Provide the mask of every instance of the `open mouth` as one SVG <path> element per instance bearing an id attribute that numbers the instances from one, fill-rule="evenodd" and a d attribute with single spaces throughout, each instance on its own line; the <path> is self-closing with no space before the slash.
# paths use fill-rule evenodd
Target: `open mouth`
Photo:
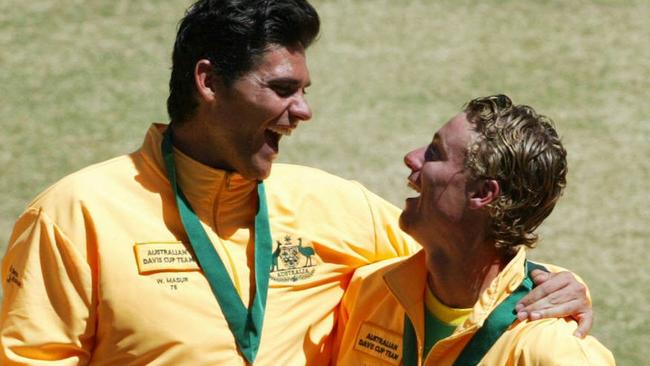
<path id="1" fill-rule="evenodd" d="M 265 138 L 265 142 L 273 151 L 273 152 L 277 154 L 279 150 L 279 142 L 282 136 L 282 135 L 276 133 L 271 130 L 267 129 L 266 129 L 264 134 Z"/>
<path id="2" fill-rule="evenodd" d="M 279 151 L 279 143 L 280 139 L 284 136 L 290 136 L 292 132 L 295 127 L 269 126 L 265 131 L 266 144 L 277 154 Z"/>
<path id="3" fill-rule="evenodd" d="M 289 127 L 273 126 L 267 128 L 267 131 L 270 131 L 280 136 L 290 136 L 292 132 L 293 128 Z"/>
<path id="4" fill-rule="evenodd" d="M 420 188 L 420 187 L 415 184 L 410 180 L 408 180 L 408 187 L 415 191 L 419 194 L 421 193 Z"/>

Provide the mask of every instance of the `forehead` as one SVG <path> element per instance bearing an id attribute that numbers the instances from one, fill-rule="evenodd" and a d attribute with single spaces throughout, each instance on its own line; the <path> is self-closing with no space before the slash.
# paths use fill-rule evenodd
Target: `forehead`
<path id="1" fill-rule="evenodd" d="M 295 47 L 289 48 L 277 45 L 271 45 L 268 49 L 262 56 L 256 68 L 251 73 L 263 78 L 284 77 L 288 77 L 307 80 L 309 79 L 309 74 L 306 63 L 306 57 L 304 48 L 300 47 Z"/>
<path id="2" fill-rule="evenodd" d="M 467 119 L 466 113 L 462 112 L 453 117 L 438 130 L 437 134 L 438 138 L 444 145 L 448 153 L 453 156 L 454 155 L 464 156 L 465 153 L 469 144 L 476 133 L 473 130 L 471 125 Z"/>

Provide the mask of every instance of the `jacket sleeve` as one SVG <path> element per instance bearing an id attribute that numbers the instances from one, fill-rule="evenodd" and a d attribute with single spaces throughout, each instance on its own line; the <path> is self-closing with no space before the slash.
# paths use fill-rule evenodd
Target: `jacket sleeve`
<path id="1" fill-rule="evenodd" d="M 588 336 L 582 339 L 573 336 L 572 334 L 576 327 L 576 323 L 569 319 L 549 319 L 527 323 L 528 331 L 523 333 L 514 351 L 515 359 L 513 364 L 525 366 L 615 366 L 615 361 L 611 352 L 594 337 Z"/>
<path id="2" fill-rule="evenodd" d="M 29 208 L 17 222 L 2 264 L 2 272 L 4 296 L 0 318 L 0 365 L 82 365 L 88 363 L 94 342 L 95 324 L 93 281 L 92 270 L 86 255 L 79 250 L 42 209 Z"/>
<path id="3" fill-rule="evenodd" d="M 361 188 L 364 194 L 370 210 L 375 234 L 375 258 L 370 262 L 375 262 L 396 257 L 408 256 L 418 251 L 421 247 L 412 237 L 402 231 L 399 226 L 399 219 L 401 210 L 377 195 L 364 188 Z"/>

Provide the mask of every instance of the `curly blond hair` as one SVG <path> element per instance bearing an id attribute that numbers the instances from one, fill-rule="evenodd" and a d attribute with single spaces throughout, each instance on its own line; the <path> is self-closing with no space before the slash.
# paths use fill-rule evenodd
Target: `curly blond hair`
<path id="1" fill-rule="evenodd" d="M 534 231 L 552 211 L 566 184 L 567 165 L 566 152 L 555 129 L 552 120 L 545 116 L 537 114 L 533 108 L 523 105 L 514 105 L 509 97 L 502 94 L 474 99 L 469 102 L 465 108 L 467 119 L 478 134 L 469 145 L 465 165 L 474 179 L 495 179 L 500 185 L 500 195 L 488 206 L 491 219 L 491 237 L 495 242 L 496 247 L 507 252 L 512 252 L 519 246 L 524 245 L 533 248 L 538 238 Z"/>

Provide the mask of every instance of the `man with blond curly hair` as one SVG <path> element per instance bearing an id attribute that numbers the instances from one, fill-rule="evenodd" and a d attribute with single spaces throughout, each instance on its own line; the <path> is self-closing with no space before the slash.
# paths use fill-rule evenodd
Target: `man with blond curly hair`
<path id="1" fill-rule="evenodd" d="M 481 98 L 471 101 L 464 110 L 468 120 L 477 134 L 468 148 L 466 160 L 466 167 L 473 180 L 490 179 L 500 182 L 500 193 L 487 206 L 490 217 L 490 233 L 496 247 L 513 254 L 519 246 L 524 245 L 533 248 L 539 237 L 534 231 L 552 211 L 566 184 L 567 165 L 566 152 L 554 127 L 552 120 L 543 115 L 538 115 L 533 108 L 523 105 L 512 106 L 510 99 L 502 94 L 491 98 Z"/>
<path id="2" fill-rule="evenodd" d="M 515 314 L 515 304 L 534 287 L 530 272 L 544 267 L 527 260 L 525 248 L 533 246 L 537 241 L 535 230 L 552 211 L 566 184 L 567 165 L 566 152 L 550 119 L 537 113 L 531 107 L 513 104 L 507 96 L 497 95 L 471 100 L 464 110 L 451 119 L 435 134 L 431 143 L 408 153 L 404 161 L 410 169 L 409 184 L 420 196 L 408 198 L 400 219 L 400 226 L 423 246 L 413 257 L 373 264 L 357 271 L 342 302 L 338 339 L 337 365 L 378 364 L 379 360 L 395 365 L 614 365 L 613 355 L 593 337 L 579 338 L 571 336 L 577 325 L 575 320 L 568 318 L 519 321 Z"/>

